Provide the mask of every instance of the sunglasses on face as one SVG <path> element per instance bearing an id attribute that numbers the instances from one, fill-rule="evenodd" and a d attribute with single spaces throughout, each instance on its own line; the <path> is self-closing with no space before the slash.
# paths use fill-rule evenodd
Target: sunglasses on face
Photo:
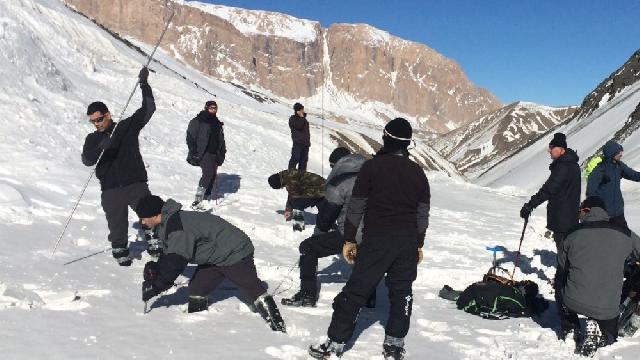
<path id="1" fill-rule="evenodd" d="M 210 110 L 215 110 L 218 108 L 215 106 L 211 106 L 206 109 Z"/>
<path id="2" fill-rule="evenodd" d="M 107 114 L 103 115 L 94 119 L 89 119 L 89 123 L 90 122 L 94 124 L 102 123 L 104 120 L 106 115 Z"/>

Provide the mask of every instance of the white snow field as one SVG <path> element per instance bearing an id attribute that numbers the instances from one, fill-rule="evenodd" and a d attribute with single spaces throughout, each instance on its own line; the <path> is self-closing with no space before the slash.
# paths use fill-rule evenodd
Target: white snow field
<path id="1" fill-rule="evenodd" d="M 71 261 L 108 248 L 107 229 L 100 203 L 98 180 L 92 179 L 55 256 L 52 249 L 91 170 L 80 163 L 80 154 L 85 135 L 94 129 L 85 116 L 86 104 L 103 99 L 115 115 L 120 113 L 145 58 L 56 0 L 7 0 L 0 2 L 0 171 L 0 359 L 305 359 L 308 345 L 323 340 L 332 314 L 331 303 L 348 276 L 348 265 L 334 257 L 320 261 L 321 298 L 316 309 L 280 308 L 289 330 L 286 334 L 272 332 L 257 314 L 252 313 L 232 284 L 226 282 L 211 295 L 212 304 L 206 313 L 186 314 L 186 283 L 193 267 L 177 280 L 177 286 L 152 302 L 150 313 L 144 314 L 140 291 L 143 264 L 150 259 L 130 230 L 133 252 L 140 255 L 129 268 L 118 267 L 108 251 L 67 265 Z M 187 123 L 211 96 L 193 85 L 192 80 L 216 95 L 220 118 L 225 122 L 228 154 L 219 176 L 219 198 L 212 211 L 243 229 L 254 240 L 257 271 L 272 292 L 282 283 L 275 296 L 277 301 L 297 291 L 297 270 L 290 271 L 298 256 L 298 243 L 313 232 L 313 224 L 302 233 L 295 233 L 277 212 L 284 206 L 285 192 L 269 189 L 267 176 L 286 167 L 290 146 L 287 123 L 291 104 L 257 102 L 232 85 L 211 80 L 161 54 L 157 58 L 187 77 L 188 81 L 155 63 L 149 81 L 154 93 L 158 110 L 140 135 L 141 150 L 147 166 L 152 193 L 190 204 L 200 171 L 186 164 L 185 132 Z M 519 193 L 480 187 L 436 173 L 429 173 L 433 193 L 431 219 L 425 249 L 425 258 L 414 286 L 415 298 L 411 329 L 406 341 L 407 359 L 573 359 L 573 345 L 557 341 L 553 328 L 558 326 L 554 305 L 540 318 L 487 321 L 455 309 L 455 305 L 436 296 L 445 283 L 459 290 L 482 277 L 492 259 L 484 247 L 499 244 L 508 247 L 504 267 L 512 269 L 522 224 L 517 212 L 526 198 Z M 537 209 L 526 232 L 518 278 L 536 280 L 546 298 L 552 300 L 549 281 L 553 274 L 553 242 L 544 237 L 544 209 Z M 362 311 L 353 344 L 343 359 L 379 359 L 388 303 L 384 286 L 380 284 L 377 309 Z M 326 159 L 334 146 L 316 126 L 312 130 L 310 171 L 328 174 Z M 640 348 L 639 335 L 599 351 L 598 358 L 635 359 Z M 638 217 L 637 192 L 629 193 L 629 219 L 632 225 Z M 141 103 L 137 93 L 125 114 L 131 114 Z M 545 164 L 535 170 L 546 174 Z"/>

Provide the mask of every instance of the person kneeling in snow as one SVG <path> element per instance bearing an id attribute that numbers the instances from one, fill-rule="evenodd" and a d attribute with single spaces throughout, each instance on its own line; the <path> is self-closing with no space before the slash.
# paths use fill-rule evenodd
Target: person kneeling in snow
<path id="1" fill-rule="evenodd" d="M 189 293 L 188 312 L 202 311 L 208 309 L 208 296 L 226 277 L 246 293 L 258 312 L 269 324 L 272 330 L 286 332 L 285 326 L 274 299 L 267 293 L 266 289 L 257 275 L 253 258 L 254 248 L 249 237 L 241 230 L 218 216 L 208 213 L 181 210 L 182 205 L 171 199 L 164 202 L 159 196 L 149 195 L 139 201 L 136 212 L 146 226 L 155 229 L 159 236 L 163 249 L 163 253 L 156 264 L 149 262 L 145 267 L 145 280 L 142 287 L 142 298 L 145 302 L 171 287 L 176 279 L 184 270 L 189 262 L 198 265 L 188 287 Z"/>
<path id="2" fill-rule="evenodd" d="M 563 243 L 558 259 L 559 266 L 566 269 L 566 277 L 561 280 L 560 288 L 563 301 L 562 334 L 565 339 L 574 330 L 574 337 L 581 331 L 577 313 L 588 317 L 586 328 L 576 351 L 584 355 L 592 355 L 599 347 L 613 344 L 617 339 L 617 332 L 620 300 L 622 291 L 623 277 L 625 259 L 633 252 L 636 257 L 640 254 L 640 238 L 625 227 L 610 223 L 604 202 L 600 197 L 592 196 L 584 200 L 580 207 L 580 224 L 572 229 Z"/>
<path id="3" fill-rule="evenodd" d="M 301 231 L 305 229 L 303 210 L 317 205 L 324 199 L 326 182 L 324 178 L 317 174 L 300 170 L 292 169 L 288 169 L 272 175 L 268 178 L 268 182 L 272 189 L 277 189 L 286 188 L 288 194 L 288 198 L 285 210 L 285 219 L 289 220 L 290 209 L 293 208 L 293 218 L 294 222 L 293 227 L 293 231 Z"/>

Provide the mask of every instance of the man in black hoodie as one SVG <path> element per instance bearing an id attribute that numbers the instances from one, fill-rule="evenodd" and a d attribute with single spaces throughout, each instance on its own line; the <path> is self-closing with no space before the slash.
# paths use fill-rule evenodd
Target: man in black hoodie
<path id="1" fill-rule="evenodd" d="M 551 173 L 549 177 L 539 190 L 520 210 L 520 215 L 523 219 L 527 219 L 535 208 L 547 200 L 547 228 L 552 231 L 557 250 L 556 254 L 560 254 L 564 241 L 570 229 L 577 225 L 580 206 L 581 176 L 578 163 L 579 157 L 573 149 L 568 148 L 565 134 L 556 132 L 549 145 L 548 151 L 552 160 L 549 169 Z M 556 261 L 556 273 L 554 277 L 555 297 L 559 312 L 563 311 L 560 287 L 565 281 L 566 271 Z M 561 337 L 567 332 L 571 325 L 562 323 L 563 330 Z"/>
<path id="2" fill-rule="evenodd" d="M 304 111 L 304 107 L 301 103 L 296 103 L 293 108 L 295 113 L 289 118 L 289 125 L 291 132 L 292 142 L 293 142 L 290 161 L 289 162 L 288 169 L 297 169 L 302 171 L 306 171 L 308 159 L 308 154 L 310 146 L 310 137 L 309 124 L 306 118 L 306 114 Z"/>
<path id="3" fill-rule="evenodd" d="M 210 197 L 217 174 L 217 168 L 223 164 L 226 153 L 226 146 L 224 137 L 223 124 L 216 116 L 218 108 L 216 101 L 207 101 L 203 110 L 194 118 L 189 123 L 186 136 L 186 140 L 189 151 L 187 161 L 191 165 L 200 167 L 202 172 L 196 192 L 195 199 L 191 206 L 193 209 L 200 210 L 204 209 L 202 202 L 205 199 Z"/>
<path id="4" fill-rule="evenodd" d="M 149 72 L 145 66 L 139 73 L 139 81 L 142 94 L 142 107 L 135 112 L 132 116 L 117 123 L 113 121 L 112 115 L 105 104 L 101 102 L 93 102 L 88 106 L 87 113 L 89 120 L 95 127 L 96 131 L 87 135 L 85 141 L 81 158 L 84 165 L 91 166 L 97 164 L 95 172 L 97 177 L 100 181 L 102 193 L 101 198 L 101 203 L 106 216 L 109 232 L 108 239 L 111 243 L 113 256 L 121 266 L 131 266 L 128 245 L 128 205 L 134 209 L 141 198 L 150 194 L 147 182 L 148 180 L 145 166 L 140 153 L 138 136 L 143 127 L 147 124 L 156 108 L 152 91 L 147 81 Z"/>
<path id="5" fill-rule="evenodd" d="M 334 310 L 326 342 L 309 348 L 309 354 L 316 358 L 327 358 L 333 354 L 340 356 L 344 350 L 344 345 L 352 336 L 360 309 L 365 303 L 381 279 L 386 274 L 385 282 L 389 292 L 389 317 L 386 325 L 383 352 L 385 359 L 402 359 L 404 355 L 404 339 L 409 329 L 412 304 L 412 284 L 417 275 L 417 266 L 422 258 L 422 248 L 428 223 L 430 203 L 430 192 L 427 178 L 423 170 L 414 162 L 409 159 L 408 147 L 411 142 L 412 128 L 406 119 L 396 118 L 385 126 L 383 138 L 384 145 L 374 158 L 364 163 L 355 182 L 344 225 L 344 244 L 342 253 L 348 263 L 355 263 L 352 274 L 341 293 L 335 297 L 333 305 Z M 362 243 L 356 246 L 356 234 L 364 216 Z"/>

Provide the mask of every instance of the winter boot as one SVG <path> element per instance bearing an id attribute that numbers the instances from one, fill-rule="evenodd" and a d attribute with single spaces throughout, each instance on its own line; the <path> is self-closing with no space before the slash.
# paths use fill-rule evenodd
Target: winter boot
<path id="1" fill-rule="evenodd" d="M 293 217 L 293 231 L 303 231 L 305 228 L 304 218 L 304 214 L 302 210 L 300 210 L 294 209 L 292 215 L 293 213 L 292 219 Z"/>
<path id="2" fill-rule="evenodd" d="M 631 316 L 627 322 L 622 328 L 619 332 L 619 335 L 625 337 L 632 337 L 637 331 L 640 327 L 640 314 L 634 313 L 636 314 L 631 315 Z"/>
<path id="3" fill-rule="evenodd" d="M 586 328 L 585 326 L 584 336 L 581 343 L 577 346 L 576 351 L 580 355 L 588 357 L 593 357 L 601 343 L 601 338 L 602 336 L 598 325 L 596 320 L 588 318 L 586 322 Z"/>
<path id="4" fill-rule="evenodd" d="M 129 266 L 133 263 L 129 255 L 128 243 L 124 244 L 112 244 L 112 255 L 120 266 Z"/>
<path id="5" fill-rule="evenodd" d="M 317 345 L 310 345 L 308 352 L 310 356 L 316 359 L 329 359 L 333 354 L 337 357 L 343 356 L 345 344 L 336 342 L 328 339 L 324 343 Z"/>
<path id="6" fill-rule="evenodd" d="M 284 322 L 280 314 L 276 304 L 273 298 L 269 294 L 265 293 L 258 298 L 254 303 L 257 311 L 269 325 L 273 331 L 277 331 L 286 332 L 286 327 Z"/>
<path id="7" fill-rule="evenodd" d="M 396 338 L 385 334 L 385 339 L 383 345 L 383 351 L 382 353 L 385 360 L 400 360 L 404 359 L 405 350 L 404 349 L 404 338 Z"/>
<path id="8" fill-rule="evenodd" d="M 208 296 L 192 296 L 194 295 L 188 297 L 188 313 L 191 313 L 204 311 L 208 309 Z"/>
<path id="9" fill-rule="evenodd" d="M 198 186 L 195 196 L 195 201 L 191 204 L 191 208 L 194 210 L 204 210 L 203 199 L 204 201 L 204 194 L 206 190 L 204 187 Z"/>
<path id="10" fill-rule="evenodd" d="M 299 290 L 293 297 L 289 298 L 284 298 L 280 300 L 282 305 L 298 307 L 316 307 L 317 297 L 305 291 Z"/>

